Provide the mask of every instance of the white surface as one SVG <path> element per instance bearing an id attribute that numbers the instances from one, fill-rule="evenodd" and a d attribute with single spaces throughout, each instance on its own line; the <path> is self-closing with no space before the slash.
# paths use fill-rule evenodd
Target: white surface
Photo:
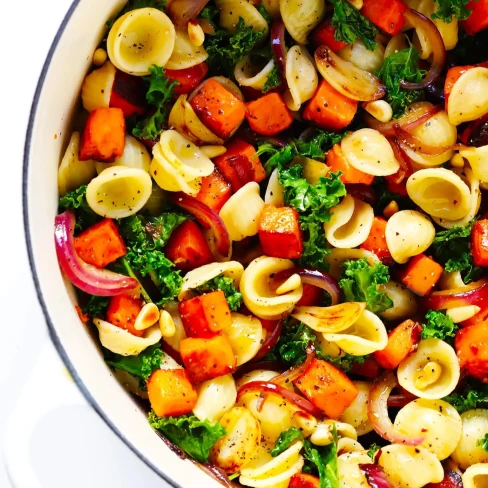
<path id="1" fill-rule="evenodd" d="M 31 375 L 38 360 L 40 352 L 48 339 L 43 317 L 33 289 L 24 243 L 21 198 L 21 178 L 24 138 L 32 98 L 43 63 L 56 31 L 70 4 L 70 0 L 25 0 L 19 8 L 18 2 L 2 2 L 2 32 L 4 40 L 0 81 L 0 130 L 2 178 L 0 196 L 0 205 L 3 210 L 0 222 L 0 241 L 1 275 L 0 285 L 1 331 L 0 342 L 3 346 L 0 356 L 0 444 L 2 448 L 7 422 L 25 384 Z M 167 486 L 123 445 L 90 408 L 86 406 L 61 408 L 44 417 L 34 432 L 30 445 L 30 465 L 35 469 L 43 487 L 50 488 L 73 487 L 89 486 L 94 488 L 143 486 L 147 488 Z M 22 402 L 27 412 L 35 412 L 39 399 L 34 397 Z M 10 487 L 2 462 L 0 462 L 0 488 Z M 49 377 L 37 380 L 49 382 Z"/>

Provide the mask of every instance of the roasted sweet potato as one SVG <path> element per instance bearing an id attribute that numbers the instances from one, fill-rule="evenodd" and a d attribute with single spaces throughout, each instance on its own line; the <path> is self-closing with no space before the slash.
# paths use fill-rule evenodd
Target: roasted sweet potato
<path id="1" fill-rule="evenodd" d="M 146 93 L 147 88 L 142 78 L 137 76 L 133 76 L 119 70 L 116 71 L 115 80 L 112 89 L 110 100 L 110 107 L 122 109 L 125 119 L 137 115 L 141 115 L 145 113 L 147 109 Z"/>
<path id="2" fill-rule="evenodd" d="M 208 206 L 218 213 L 222 207 L 232 195 L 232 189 L 231 185 L 222 175 L 218 169 L 215 169 L 212 174 L 203 178 L 200 190 L 195 198 Z"/>
<path id="3" fill-rule="evenodd" d="M 456 334 L 455 341 L 455 347 L 460 363 L 461 369 L 465 371 L 467 374 L 488 383 L 488 323 L 486 321 L 460 329 Z"/>
<path id="4" fill-rule="evenodd" d="M 474 35 L 479 32 L 487 28 L 488 28 L 488 0 L 471 0 L 466 6 L 466 8 L 472 11 L 471 15 L 465 20 L 461 22 L 461 25 L 464 29 L 469 35 Z"/>
<path id="5" fill-rule="evenodd" d="M 373 183 L 374 177 L 355 168 L 351 165 L 349 163 L 344 156 L 340 144 L 336 144 L 332 149 L 327 152 L 326 163 L 332 172 L 337 172 L 339 171 L 343 174 L 339 177 L 344 184 L 361 184 L 370 185 Z"/>
<path id="6" fill-rule="evenodd" d="M 471 252 L 472 250 L 473 261 L 476 266 L 484 267 L 488 267 L 488 219 L 485 219 L 476 221 L 472 228 L 471 237 Z"/>
<path id="7" fill-rule="evenodd" d="M 288 488 L 319 488 L 320 484 L 320 479 L 316 476 L 310 474 L 302 473 L 298 473 L 291 477 Z"/>
<path id="8" fill-rule="evenodd" d="M 331 18 L 329 17 L 316 27 L 312 33 L 311 38 L 313 44 L 316 48 L 325 45 L 329 47 L 333 52 L 336 52 L 348 45 L 346 42 L 336 40 L 335 35 L 336 29 L 332 26 L 331 22 Z"/>
<path id="9" fill-rule="evenodd" d="M 373 252 L 384 264 L 389 265 L 393 264 L 393 260 L 386 241 L 385 232 L 387 221 L 381 217 L 375 216 L 371 230 L 366 241 L 361 244 L 360 248 Z"/>
<path id="10" fill-rule="evenodd" d="M 126 330 L 132 334 L 139 337 L 145 334 L 143 330 L 139 331 L 134 328 L 134 324 L 137 317 L 143 306 L 142 300 L 128 295 L 119 295 L 110 298 L 109 304 L 107 310 L 106 317 L 108 322 L 116 326 Z"/>
<path id="11" fill-rule="evenodd" d="M 280 94 L 276 93 L 268 93 L 260 98 L 251 102 L 247 103 L 246 117 L 252 130 L 262 135 L 271 136 L 278 134 L 288 128 L 293 122 L 293 117 L 290 111 L 284 102 Z"/>
<path id="12" fill-rule="evenodd" d="M 432 259 L 424 254 L 419 254 L 411 259 L 400 274 L 402 284 L 418 295 L 423 296 L 430 292 L 440 278 L 443 272 L 443 267 Z"/>
<path id="13" fill-rule="evenodd" d="M 364 0 L 361 12 L 368 19 L 382 30 L 391 35 L 394 36 L 400 33 L 405 24 L 404 12 L 409 8 L 400 0 Z"/>

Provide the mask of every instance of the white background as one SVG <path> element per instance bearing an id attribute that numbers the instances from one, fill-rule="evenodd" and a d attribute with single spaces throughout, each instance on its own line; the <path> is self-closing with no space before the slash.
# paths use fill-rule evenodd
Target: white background
<path id="1" fill-rule="evenodd" d="M 0 21 L 0 33 L 2 40 L 0 51 L 0 193 L 0 445 L 2 448 L 6 426 L 22 389 L 36 364 L 40 351 L 48 341 L 44 320 L 34 292 L 24 242 L 21 197 L 21 179 L 24 138 L 32 99 L 43 63 L 56 31 L 72 0 L 1 0 Z M 130 488 L 141 486 L 148 488 L 168 486 L 135 457 L 113 434 L 88 406 L 74 408 L 55 411 L 41 422 L 33 435 L 29 457 L 24 461 L 34 467 L 44 488 L 82 488 Z M 11 488 L 9 482 L 0 456 L 0 488 Z M 36 397 L 28 401 L 32 409 L 36 409 Z M 43 380 L 49 382 L 49 376 Z"/>

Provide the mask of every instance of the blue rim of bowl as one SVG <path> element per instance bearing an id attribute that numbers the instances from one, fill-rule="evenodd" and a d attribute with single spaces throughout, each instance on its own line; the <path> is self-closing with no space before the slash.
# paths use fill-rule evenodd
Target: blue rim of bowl
<path id="1" fill-rule="evenodd" d="M 48 311 L 43 295 L 34 259 L 29 222 L 28 197 L 28 172 L 33 131 L 36 120 L 37 111 L 45 80 L 55 52 L 69 22 L 81 0 L 74 0 L 63 20 L 52 43 L 42 69 L 31 107 L 24 149 L 22 177 L 22 198 L 24 231 L 30 269 L 33 279 L 36 292 L 49 332 L 52 341 L 63 362 L 69 371 L 79 389 L 87 401 L 115 434 L 123 441 L 134 454 L 171 486 L 175 488 L 182 488 L 182 486 L 171 479 L 139 452 L 131 442 L 119 430 L 98 404 L 82 381 L 76 371 L 61 343 Z"/>

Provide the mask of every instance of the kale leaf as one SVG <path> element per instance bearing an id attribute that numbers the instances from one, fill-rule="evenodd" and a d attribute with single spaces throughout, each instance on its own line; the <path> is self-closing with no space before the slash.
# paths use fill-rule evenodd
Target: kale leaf
<path id="1" fill-rule="evenodd" d="M 87 185 L 83 185 L 68 193 L 59 200 L 59 211 L 70 210 L 74 212 L 76 219 L 76 223 L 75 230 L 79 231 L 87 228 L 96 223 L 100 218 L 91 208 L 88 204 L 86 198 L 86 193 Z"/>
<path id="2" fill-rule="evenodd" d="M 196 291 L 202 293 L 206 293 L 212 291 L 219 290 L 223 291 L 228 303 L 230 311 L 238 311 L 242 303 L 242 294 L 236 289 L 234 285 L 234 281 L 230 278 L 222 275 L 220 275 L 208 281 L 196 289 Z"/>
<path id="3" fill-rule="evenodd" d="M 477 441 L 477 446 L 483 447 L 482 448 L 482 449 L 488 452 L 488 432 L 485 436 Z"/>
<path id="4" fill-rule="evenodd" d="M 143 79 L 150 84 L 146 96 L 146 101 L 155 108 L 154 113 L 145 119 L 137 123 L 136 127 L 132 131 L 134 136 L 144 139 L 151 140 L 155 140 L 163 130 L 168 118 L 170 110 L 169 103 L 173 99 L 174 89 L 178 83 L 175 81 L 171 82 L 165 75 L 164 69 L 158 66 L 154 65 L 149 68 L 150 75 Z"/>
<path id="5" fill-rule="evenodd" d="M 377 443 L 372 443 L 370 446 L 369 451 L 368 449 L 367 454 L 374 462 L 377 453 L 381 448 L 382 447 L 376 444 Z"/>
<path id="6" fill-rule="evenodd" d="M 471 15 L 472 11 L 466 7 L 470 0 L 433 0 L 438 6 L 437 10 L 431 15 L 431 19 L 439 19 L 447 23 L 450 23 L 454 17 L 460 20 L 465 20 Z"/>
<path id="7" fill-rule="evenodd" d="M 106 310 L 109 302 L 109 298 L 107 297 L 96 296 L 90 295 L 89 301 L 82 309 L 82 313 L 87 315 L 91 319 L 95 318 L 99 318 L 104 319 L 106 314 Z"/>
<path id="8" fill-rule="evenodd" d="M 278 69 L 276 65 L 274 65 L 272 70 L 268 75 L 266 82 L 264 84 L 262 89 L 263 93 L 266 93 L 281 84 L 281 76 Z"/>
<path id="9" fill-rule="evenodd" d="M 400 81 L 417 82 L 421 81 L 426 72 L 418 67 L 419 53 L 412 45 L 410 47 L 396 52 L 388 56 L 385 60 L 380 70 L 375 73 L 380 78 L 385 85 L 387 90 L 387 97 L 386 99 L 393 109 L 393 117 L 397 118 L 404 114 L 407 108 L 410 104 L 423 98 L 423 92 L 418 90 L 405 90 L 400 85 Z"/>
<path id="10" fill-rule="evenodd" d="M 347 133 L 343 132 L 328 132 L 318 129 L 316 129 L 312 134 L 312 136 L 305 141 L 295 139 L 294 142 L 299 156 L 315 159 L 324 159 L 328 150 L 336 144 L 340 143 Z"/>
<path id="11" fill-rule="evenodd" d="M 275 442 L 274 447 L 270 450 L 270 454 L 272 457 L 276 457 L 281 454 L 289 448 L 294 441 L 299 440 L 305 440 L 302 432 L 299 428 L 295 427 L 291 427 L 285 431 L 281 432 L 278 438 Z"/>
<path id="12" fill-rule="evenodd" d="M 454 338 L 455 334 L 459 327 L 455 324 L 453 322 L 451 318 L 441 311 L 435 310 L 429 310 L 425 316 L 427 322 L 422 325 L 422 331 L 421 335 L 422 339 L 433 338 L 437 338 L 445 341 L 452 342 L 452 338 Z"/>
<path id="13" fill-rule="evenodd" d="M 129 0 L 123 8 L 113 17 L 109 19 L 106 23 L 106 28 L 110 29 L 117 20 L 128 12 L 136 9 L 145 8 L 152 8 L 160 10 L 164 12 L 166 5 L 166 0 Z"/>
<path id="14" fill-rule="evenodd" d="M 366 258 L 355 260 L 348 260 L 342 263 L 343 271 L 339 284 L 343 291 L 347 301 L 366 302 L 366 308 L 374 313 L 380 313 L 392 307 L 394 302 L 385 294 L 378 290 L 378 285 L 386 283 L 390 280 L 389 268 L 383 264 L 379 262 L 372 266 L 368 264 Z"/>
<path id="15" fill-rule="evenodd" d="M 488 384 L 484 384 L 475 380 L 471 380 L 461 393 L 454 393 L 442 399 L 454 406 L 459 413 L 478 408 L 488 408 Z"/>
<path id="16" fill-rule="evenodd" d="M 207 420 L 200 421 L 195 415 L 185 415 L 178 417 L 166 417 L 158 418 L 152 410 L 148 416 L 148 420 L 151 426 L 162 433 L 169 440 L 178 446 L 190 456 L 196 460 L 202 462 L 207 462 L 212 447 L 222 436 L 226 434 L 226 430 L 218 422 L 212 423 Z"/>

